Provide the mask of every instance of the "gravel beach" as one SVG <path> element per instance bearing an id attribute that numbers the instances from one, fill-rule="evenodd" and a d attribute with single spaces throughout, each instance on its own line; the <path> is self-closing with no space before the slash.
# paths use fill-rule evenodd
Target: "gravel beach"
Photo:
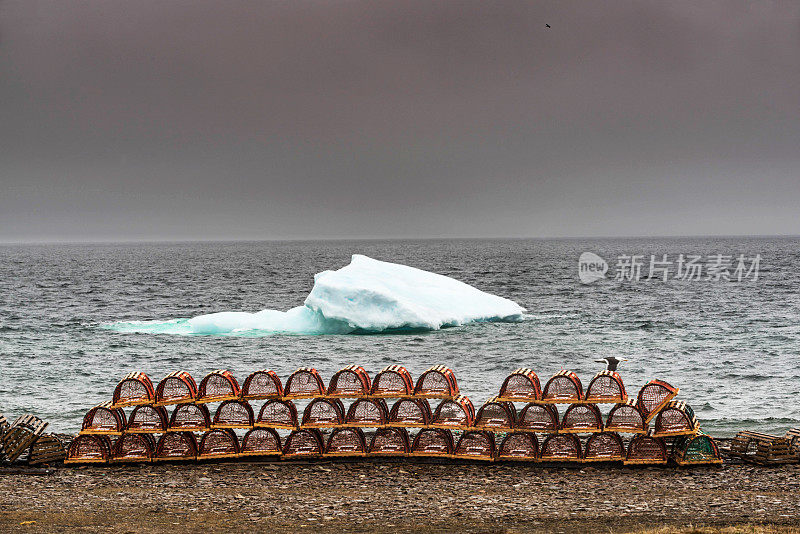
<path id="1" fill-rule="evenodd" d="M 770 531 L 785 532 L 798 525 L 800 510 L 800 465 L 767 468 L 742 465 L 695 468 L 631 468 L 612 466 L 555 467 L 521 464 L 445 464 L 414 462 L 324 461 L 311 463 L 293 462 L 63 467 L 48 475 L 0 474 L 0 532 L 80 531 L 85 532 L 162 532 L 172 529 L 184 532 L 241 532 L 245 531 L 296 532 L 514 532 L 519 531 L 590 532 L 631 532 L 663 528 L 697 526 L 770 525 Z"/>

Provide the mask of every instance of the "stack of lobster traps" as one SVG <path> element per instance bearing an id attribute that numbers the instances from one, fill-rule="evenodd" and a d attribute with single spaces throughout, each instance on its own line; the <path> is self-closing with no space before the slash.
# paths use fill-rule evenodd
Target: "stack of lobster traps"
<path id="1" fill-rule="evenodd" d="M 496 453 L 497 459 L 555 462 L 622 462 L 627 465 L 648 464 L 666 464 L 671 458 L 681 465 L 722 463 L 714 439 L 700 433 L 698 423 L 693 411 L 685 402 L 675 400 L 679 390 L 662 380 L 652 380 L 640 389 L 636 398 L 629 398 L 620 375 L 614 371 L 603 371 L 594 376 L 584 391 L 581 380 L 574 372 L 562 370 L 549 379 L 542 389 L 538 378 L 532 370 L 523 368 L 515 371 L 506 378 L 494 403 L 506 403 L 508 417 L 507 432 Z M 515 413 L 513 403 L 525 403 L 514 421 L 509 417 Z M 601 405 L 612 405 L 605 415 Z"/>
<path id="2" fill-rule="evenodd" d="M 32 466 L 51 464 L 61 462 L 65 457 L 65 442 L 59 435 L 43 433 L 49 423 L 31 414 L 24 414 L 9 424 L 4 415 L 0 413 L 0 464 L 25 463 Z"/>
<path id="3" fill-rule="evenodd" d="M 657 379 L 643 386 L 636 399 L 628 399 L 622 380 L 616 372 L 604 371 L 595 375 L 584 392 L 580 379 L 571 371 L 559 371 L 541 388 L 537 375 L 530 369 L 518 369 L 506 378 L 498 394 L 476 409 L 468 397 L 461 395 L 453 370 L 445 366 L 430 367 L 414 381 L 406 368 L 395 364 L 382 369 L 372 380 L 363 367 L 352 365 L 337 371 L 326 385 L 316 368 L 302 367 L 290 375 L 284 384 L 273 370 L 253 371 L 241 385 L 228 370 L 214 370 L 197 383 L 186 371 L 168 374 L 156 387 L 145 373 L 130 373 L 119 382 L 110 401 L 92 408 L 85 416 L 80 434 L 70 446 L 66 463 L 150 462 L 207 460 L 223 458 L 422 457 L 487 461 L 581 462 L 618 461 L 633 464 L 666 464 L 670 451 L 679 463 L 716 463 L 720 459 L 712 439 L 698 434 L 697 421 L 689 406 L 673 399 L 679 390 Z M 697 438 L 713 450 L 703 458 L 694 453 Z M 601 404 L 614 405 L 604 417 Z"/>

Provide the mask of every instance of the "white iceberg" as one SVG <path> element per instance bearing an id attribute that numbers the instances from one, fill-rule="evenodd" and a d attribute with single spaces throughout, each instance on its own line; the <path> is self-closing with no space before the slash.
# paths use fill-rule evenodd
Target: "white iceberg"
<path id="1" fill-rule="evenodd" d="M 286 311 L 266 310 L 257 313 L 237 312 L 223 312 L 199 316 L 189 319 L 160 322 L 139 322 L 117 323 L 110 328 L 121 331 L 185 334 L 209 334 L 224 335 L 248 333 L 252 335 L 282 333 L 305 334 L 329 334 L 370 333 L 409 330 L 431 330 L 483 321 L 521 321 L 526 310 L 511 300 L 490 294 L 452 278 L 403 265 L 380 261 L 361 255 L 353 255 L 350 264 L 336 271 L 325 271 L 315 275 L 314 287 L 302 305 Z"/>

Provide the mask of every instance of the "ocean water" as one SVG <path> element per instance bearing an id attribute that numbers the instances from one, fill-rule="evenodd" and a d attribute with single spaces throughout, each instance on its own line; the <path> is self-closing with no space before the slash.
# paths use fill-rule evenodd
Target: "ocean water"
<path id="1" fill-rule="evenodd" d="M 629 359 L 619 369 L 630 396 L 653 377 L 681 387 L 680 397 L 694 408 L 705 431 L 724 437 L 742 428 L 777 433 L 800 423 L 800 238 L 672 239 L 341 241 L 0 246 L 0 412 L 12 417 L 28 410 L 50 421 L 52 430 L 77 433 L 87 408 L 111 398 L 117 380 L 132 370 L 146 371 L 155 383 L 174 370 L 188 370 L 198 381 L 212 369 L 228 368 L 242 381 L 250 371 L 271 367 L 285 380 L 297 366 L 315 366 L 327 381 L 335 370 L 356 362 L 373 374 L 393 362 L 405 365 L 415 378 L 431 364 L 446 364 L 455 370 L 461 389 L 477 406 L 496 393 L 505 376 L 519 366 L 534 368 L 543 383 L 560 368 L 577 371 L 585 385 L 602 366 L 593 360 L 610 355 Z M 183 318 L 220 311 L 286 310 L 301 304 L 312 287 L 314 273 L 346 265 L 354 252 L 451 276 L 488 292 L 514 300 L 529 310 L 523 323 L 480 323 L 435 331 L 400 334 L 346 335 L 186 336 L 120 332 L 108 328 L 116 322 Z M 613 267 L 619 255 L 666 255 L 673 261 L 681 254 L 762 256 L 758 281 L 604 280 L 587 286 L 578 282 L 578 258 L 583 251 L 598 253 Z"/>

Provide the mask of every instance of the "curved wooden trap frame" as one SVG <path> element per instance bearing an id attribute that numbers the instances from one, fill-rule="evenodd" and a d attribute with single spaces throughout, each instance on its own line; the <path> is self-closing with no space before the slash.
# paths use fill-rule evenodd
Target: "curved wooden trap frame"
<path id="1" fill-rule="evenodd" d="M 454 398 L 442 400 L 437 407 L 433 415 L 432 421 L 429 426 L 436 428 L 466 430 L 472 428 L 475 415 L 475 410 L 473 405 L 469 398 L 465 396 L 460 395 Z"/>
<path id="2" fill-rule="evenodd" d="M 171 432 L 161 436 L 157 443 L 153 461 L 196 461 L 198 453 L 198 444 L 193 432 Z"/>
<path id="3" fill-rule="evenodd" d="M 251 429 L 254 425 L 254 414 L 251 406 L 246 400 L 229 400 L 222 402 L 216 410 L 212 424 L 212 428 Z"/>
<path id="4" fill-rule="evenodd" d="M 535 372 L 529 368 L 518 368 L 511 373 L 504 381 L 501 387 L 498 397 L 500 401 L 511 401 L 530 402 L 540 400 L 542 393 L 539 379 Z"/>
<path id="5" fill-rule="evenodd" d="M 344 424 L 345 416 L 343 403 L 337 398 L 330 399 L 326 398 L 314 398 L 305 408 L 302 419 L 301 427 L 306 428 L 333 428 Z"/>
<path id="6" fill-rule="evenodd" d="M 583 390 L 581 382 L 576 373 L 566 370 L 561 370 L 548 380 L 543 390 L 541 402 L 546 403 L 579 403 L 583 401 Z"/>
<path id="7" fill-rule="evenodd" d="M 583 461 L 588 462 L 615 461 L 624 461 L 626 457 L 626 452 L 624 444 L 619 434 L 612 432 L 603 432 L 590 435 L 585 445 Z"/>
<path id="8" fill-rule="evenodd" d="M 666 464 L 668 459 L 666 447 L 663 439 L 654 437 L 647 435 L 636 435 L 632 439 L 629 445 L 625 461 L 625 465 L 630 465 L 645 464 L 649 465 Z"/>
<path id="9" fill-rule="evenodd" d="M 169 427 L 170 432 L 204 432 L 211 429 L 211 416 L 207 406 L 203 404 L 198 405 L 190 403 L 184 403 L 176 406 L 170 418 Z"/>
<path id="10" fill-rule="evenodd" d="M 454 450 L 453 457 L 455 458 L 486 461 L 493 461 L 496 451 L 494 433 L 481 430 L 464 432 L 460 437 Z"/>
<path id="11" fill-rule="evenodd" d="M 241 398 L 245 400 L 257 400 L 277 398 L 283 397 L 284 393 L 281 381 L 277 374 L 273 370 L 262 369 L 252 373 L 246 378 L 241 391 Z"/>
<path id="12" fill-rule="evenodd" d="M 112 407 L 117 408 L 132 406 L 151 404 L 155 401 L 155 393 L 152 382 L 146 373 L 140 372 L 132 372 L 125 376 L 117 385 L 113 394 Z"/>
<path id="13" fill-rule="evenodd" d="M 628 398 L 621 376 L 615 371 L 604 370 L 598 373 L 591 381 L 585 392 L 584 400 L 593 403 L 625 403 Z"/>
<path id="14" fill-rule="evenodd" d="M 227 370 L 218 369 L 211 372 L 203 378 L 199 386 L 197 396 L 195 403 L 201 403 L 220 402 L 230 400 L 237 400 L 241 395 L 241 390 L 234 376 Z"/>
<path id="15" fill-rule="evenodd" d="M 414 391 L 414 385 L 411 375 L 405 367 L 398 365 L 390 365 L 381 370 L 375 377 L 370 388 L 370 396 L 384 398 L 399 398 L 413 395 Z"/>
<path id="16" fill-rule="evenodd" d="M 90 409 L 84 417 L 80 434 L 111 435 L 121 435 L 126 427 L 126 420 L 125 413 L 122 409 L 112 407 L 111 402 L 106 402 Z"/>
<path id="17" fill-rule="evenodd" d="M 372 437 L 369 447 L 368 454 L 371 456 L 407 456 L 411 451 L 411 444 L 407 430 L 404 428 L 382 428 L 377 430 Z"/>
<path id="18" fill-rule="evenodd" d="M 197 386 L 194 379 L 188 372 L 182 371 L 178 371 L 169 374 L 159 383 L 156 390 L 155 405 L 162 406 L 194 402 L 197 396 Z"/>
<path id="19" fill-rule="evenodd" d="M 278 456 L 282 455 L 282 446 L 280 437 L 276 430 L 269 428 L 255 428 L 247 432 L 243 437 L 239 454 L 241 457 L 258 456 L 256 457 L 269 456 Z"/>
<path id="20" fill-rule="evenodd" d="M 293 430 L 298 428 L 298 415 L 296 407 L 292 401 L 283 399 L 272 399 L 264 403 L 254 424 L 255 427 Z"/>
<path id="21" fill-rule="evenodd" d="M 284 398 L 291 399 L 302 399 L 322 397 L 325 395 L 325 386 L 321 377 L 315 368 L 307 367 L 301 367 L 291 374 L 287 380 L 284 389 Z"/>
<path id="22" fill-rule="evenodd" d="M 580 440 L 573 434 L 558 434 L 554 435 L 549 435 L 544 441 L 541 446 L 540 453 L 540 460 L 548 462 L 578 462 L 582 461 L 582 452 Z"/>
<path id="23" fill-rule="evenodd" d="M 365 397 L 369 395 L 371 387 L 371 382 L 369 376 L 363 367 L 354 365 L 350 365 L 341 369 L 335 373 L 331 379 L 325 395 L 332 398 L 354 398 Z"/>
<path id="24" fill-rule="evenodd" d="M 674 387 L 664 381 L 658 380 L 652 380 L 640 389 L 637 398 L 637 406 L 645 418 L 645 423 L 649 423 L 652 418 L 670 401 L 676 397 L 679 391 L 679 388 Z"/>
<path id="25" fill-rule="evenodd" d="M 345 419 L 345 425 L 353 427 L 360 427 L 379 428 L 388 425 L 389 414 L 387 404 L 383 398 L 362 398 L 352 402 L 347 412 Z"/>
<path id="26" fill-rule="evenodd" d="M 432 419 L 432 412 L 428 400 L 424 399 L 400 399 L 394 403 L 390 412 L 387 426 L 391 427 L 408 428 L 414 428 L 427 427 L 430 423 Z"/>
<path id="27" fill-rule="evenodd" d="M 598 407 L 594 404 L 572 404 L 567 409 L 562 417 L 559 429 L 559 433 L 594 433 L 603 431 L 603 424 L 602 415 Z"/>
<path id="28" fill-rule="evenodd" d="M 532 432 L 553 433 L 557 433 L 559 428 L 559 416 L 556 406 L 552 405 L 544 405 L 533 403 L 528 403 L 520 412 L 516 420 L 515 426 L 516 430 Z"/>
<path id="29" fill-rule="evenodd" d="M 539 460 L 539 443 L 536 434 L 532 432 L 514 432 L 506 435 L 497 451 L 497 459 L 505 461 L 516 461 L 535 462 Z"/>
<path id="30" fill-rule="evenodd" d="M 165 408 L 161 406 L 156 407 L 151 405 L 140 405 L 133 408 L 125 429 L 125 433 L 163 433 L 167 431 L 169 427 L 169 416 Z"/>
<path id="31" fill-rule="evenodd" d="M 421 374 L 414 389 L 414 396 L 422 398 L 431 398 L 448 399 L 458 396 L 459 392 L 459 388 L 453 370 L 445 366 L 440 365 L 431 367 Z"/>
<path id="32" fill-rule="evenodd" d="M 516 410 L 513 404 L 507 401 L 503 401 L 498 397 L 494 397 L 482 405 L 478 411 L 473 424 L 475 428 L 484 430 L 499 431 L 510 431 L 515 428 L 516 420 Z"/>
<path id="33" fill-rule="evenodd" d="M 283 454 L 285 458 L 312 458 L 321 456 L 324 451 L 324 444 L 322 435 L 318 429 L 300 429 L 292 432 L 286 439 L 284 445 Z"/>
<path id="34" fill-rule="evenodd" d="M 326 443 L 324 456 L 341 457 L 358 457 L 367 455 L 367 445 L 364 433 L 360 428 L 336 428 L 331 433 Z"/>
<path id="35" fill-rule="evenodd" d="M 648 429 L 645 418 L 637 406 L 635 399 L 630 399 L 625 403 L 621 403 L 614 406 L 609 412 L 605 427 L 607 431 L 636 434 L 646 434 Z"/>

